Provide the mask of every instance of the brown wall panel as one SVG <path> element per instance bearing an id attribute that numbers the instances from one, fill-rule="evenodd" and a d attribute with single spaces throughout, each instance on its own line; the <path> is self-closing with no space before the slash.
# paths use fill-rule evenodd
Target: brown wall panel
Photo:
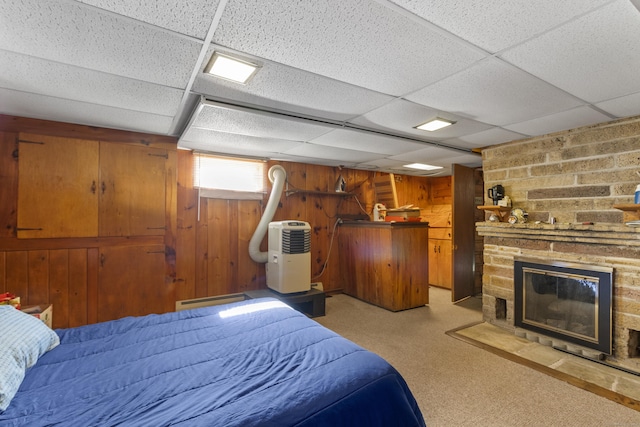
<path id="1" fill-rule="evenodd" d="M 70 249 L 68 257 L 68 289 L 66 301 L 63 301 L 63 310 L 66 303 L 68 315 L 66 325 L 55 326 L 57 327 L 73 327 L 83 325 L 88 323 L 89 267 L 89 255 L 92 251 L 84 249 Z M 97 260 L 97 249 L 94 249 L 92 255 Z M 54 313 L 54 325 L 57 317 Z M 57 313 L 59 307 L 54 307 Z M 95 274 L 97 274 L 97 268 L 95 268 Z"/>
<path id="2" fill-rule="evenodd" d="M 55 309 L 55 313 L 53 318 L 54 322 L 54 327 L 67 327 L 69 315 L 69 281 L 70 277 L 69 270 L 69 250 L 63 249 L 49 251 L 49 298 L 43 301 L 53 304 Z"/>
<path id="3" fill-rule="evenodd" d="M 15 230 L 17 222 L 17 205 L 18 201 L 17 197 L 18 183 L 18 137 L 17 133 L 7 132 L 0 132 L 0 234 L 0 238 L 5 237 L 15 237 Z"/>

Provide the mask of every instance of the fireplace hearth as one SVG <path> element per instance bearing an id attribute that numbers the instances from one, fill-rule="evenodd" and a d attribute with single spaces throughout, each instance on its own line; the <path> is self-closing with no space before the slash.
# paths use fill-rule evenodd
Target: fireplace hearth
<path id="1" fill-rule="evenodd" d="M 586 347 L 608 354 L 612 353 L 612 306 L 613 268 L 524 258 L 514 258 L 514 322 L 515 326 Z"/>

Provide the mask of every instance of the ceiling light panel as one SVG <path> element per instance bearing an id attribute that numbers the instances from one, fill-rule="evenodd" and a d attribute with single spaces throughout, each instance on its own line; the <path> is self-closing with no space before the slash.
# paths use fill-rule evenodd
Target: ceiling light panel
<path id="1" fill-rule="evenodd" d="M 454 118 L 456 125 L 443 129 L 436 133 L 425 134 L 425 132 L 414 128 L 415 124 L 424 122 L 425 118 L 434 117 L 442 112 L 432 108 L 402 99 L 397 99 L 350 121 L 353 124 L 386 132 L 390 132 L 433 141 L 438 141 L 470 134 L 490 129 L 491 125 L 464 118 L 460 116 L 448 113 L 447 117 Z"/>
<path id="2" fill-rule="evenodd" d="M 205 73 L 237 83 L 244 84 L 251 78 L 258 69 L 258 65 L 250 62 L 217 52 L 214 52 L 207 66 L 204 71 Z"/>
<path id="3" fill-rule="evenodd" d="M 368 2 L 365 8 L 360 0 L 345 0 L 321 6 L 317 2 L 288 0 L 271 2 L 267 9 L 260 0 L 247 0 L 240 2 L 228 2 L 213 40 L 217 44 L 276 62 L 391 95 L 400 96 L 464 68 L 486 55 L 478 50 L 464 45 L 457 40 L 443 35 L 441 30 L 377 2 Z M 424 50 L 424 46 L 430 46 L 429 56 L 415 54 Z"/>
<path id="4" fill-rule="evenodd" d="M 426 122 L 415 127 L 416 129 L 430 132 L 434 132 L 452 125 L 456 122 L 449 120 L 441 118 L 435 118 Z"/>

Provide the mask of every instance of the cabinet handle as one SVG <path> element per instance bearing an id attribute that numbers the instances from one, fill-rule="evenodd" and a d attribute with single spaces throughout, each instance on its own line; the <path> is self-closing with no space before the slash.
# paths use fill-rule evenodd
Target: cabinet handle
<path id="1" fill-rule="evenodd" d="M 104 267 L 105 259 L 105 257 L 104 253 L 101 253 L 100 256 L 100 266 L 103 267 Z"/>
<path id="2" fill-rule="evenodd" d="M 97 189 L 95 180 L 92 182 L 91 189 L 92 194 L 95 194 L 96 193 L 96 189 Z"/>
<path id="3" fill-rule="evenodd" d="M 434 245 L 434 253 L 437 253 L 437 247 L 438 246 Z"/>
<path id="4" fill-rule="evenodd" d="M 103 196 L 106 190 L 106 185 L 104 181 L 103 181 L 101 185 L 101 189 Z"/>
<path id="5" fill-rule="evenodd" d="M 16 231 L 41 231 L 44 229 L 40 228 L 16 228 Z"/>
<path id="6" fill-rule="evenodd" d="M 438 249 L 438 253 L 441 253 L 441 248 L 439 244 Z"/>

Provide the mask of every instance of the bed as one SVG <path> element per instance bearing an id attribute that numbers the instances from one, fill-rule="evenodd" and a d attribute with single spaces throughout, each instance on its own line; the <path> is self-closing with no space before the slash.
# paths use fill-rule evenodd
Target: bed
<path id="1" fill-rule="evenodd" d="M 45 425 L 100 426 L 120 425 L 133 426 L 385 426 L 425 426 L 424 420 L 414 398 L 400 374 L 383 359 L 327 329 L 276 299 L 263 298 L 224 305 L 157 315 L 127 318 L 69 329 L 48 330 L 35 358 L 24 363 L 26 371 L 17 391 L 4 411 L 0 408 L 0 426 Z M 36 327 L 27 317 L 42 322 L 21 312 L 19 322 L 27 322 L 29 331 Z M 3 320 L 18 324 L 6 314 L 18 315 L 0 310 L 0 328 Z M 0 371 L 6 369 L 0 360 Z"/>

